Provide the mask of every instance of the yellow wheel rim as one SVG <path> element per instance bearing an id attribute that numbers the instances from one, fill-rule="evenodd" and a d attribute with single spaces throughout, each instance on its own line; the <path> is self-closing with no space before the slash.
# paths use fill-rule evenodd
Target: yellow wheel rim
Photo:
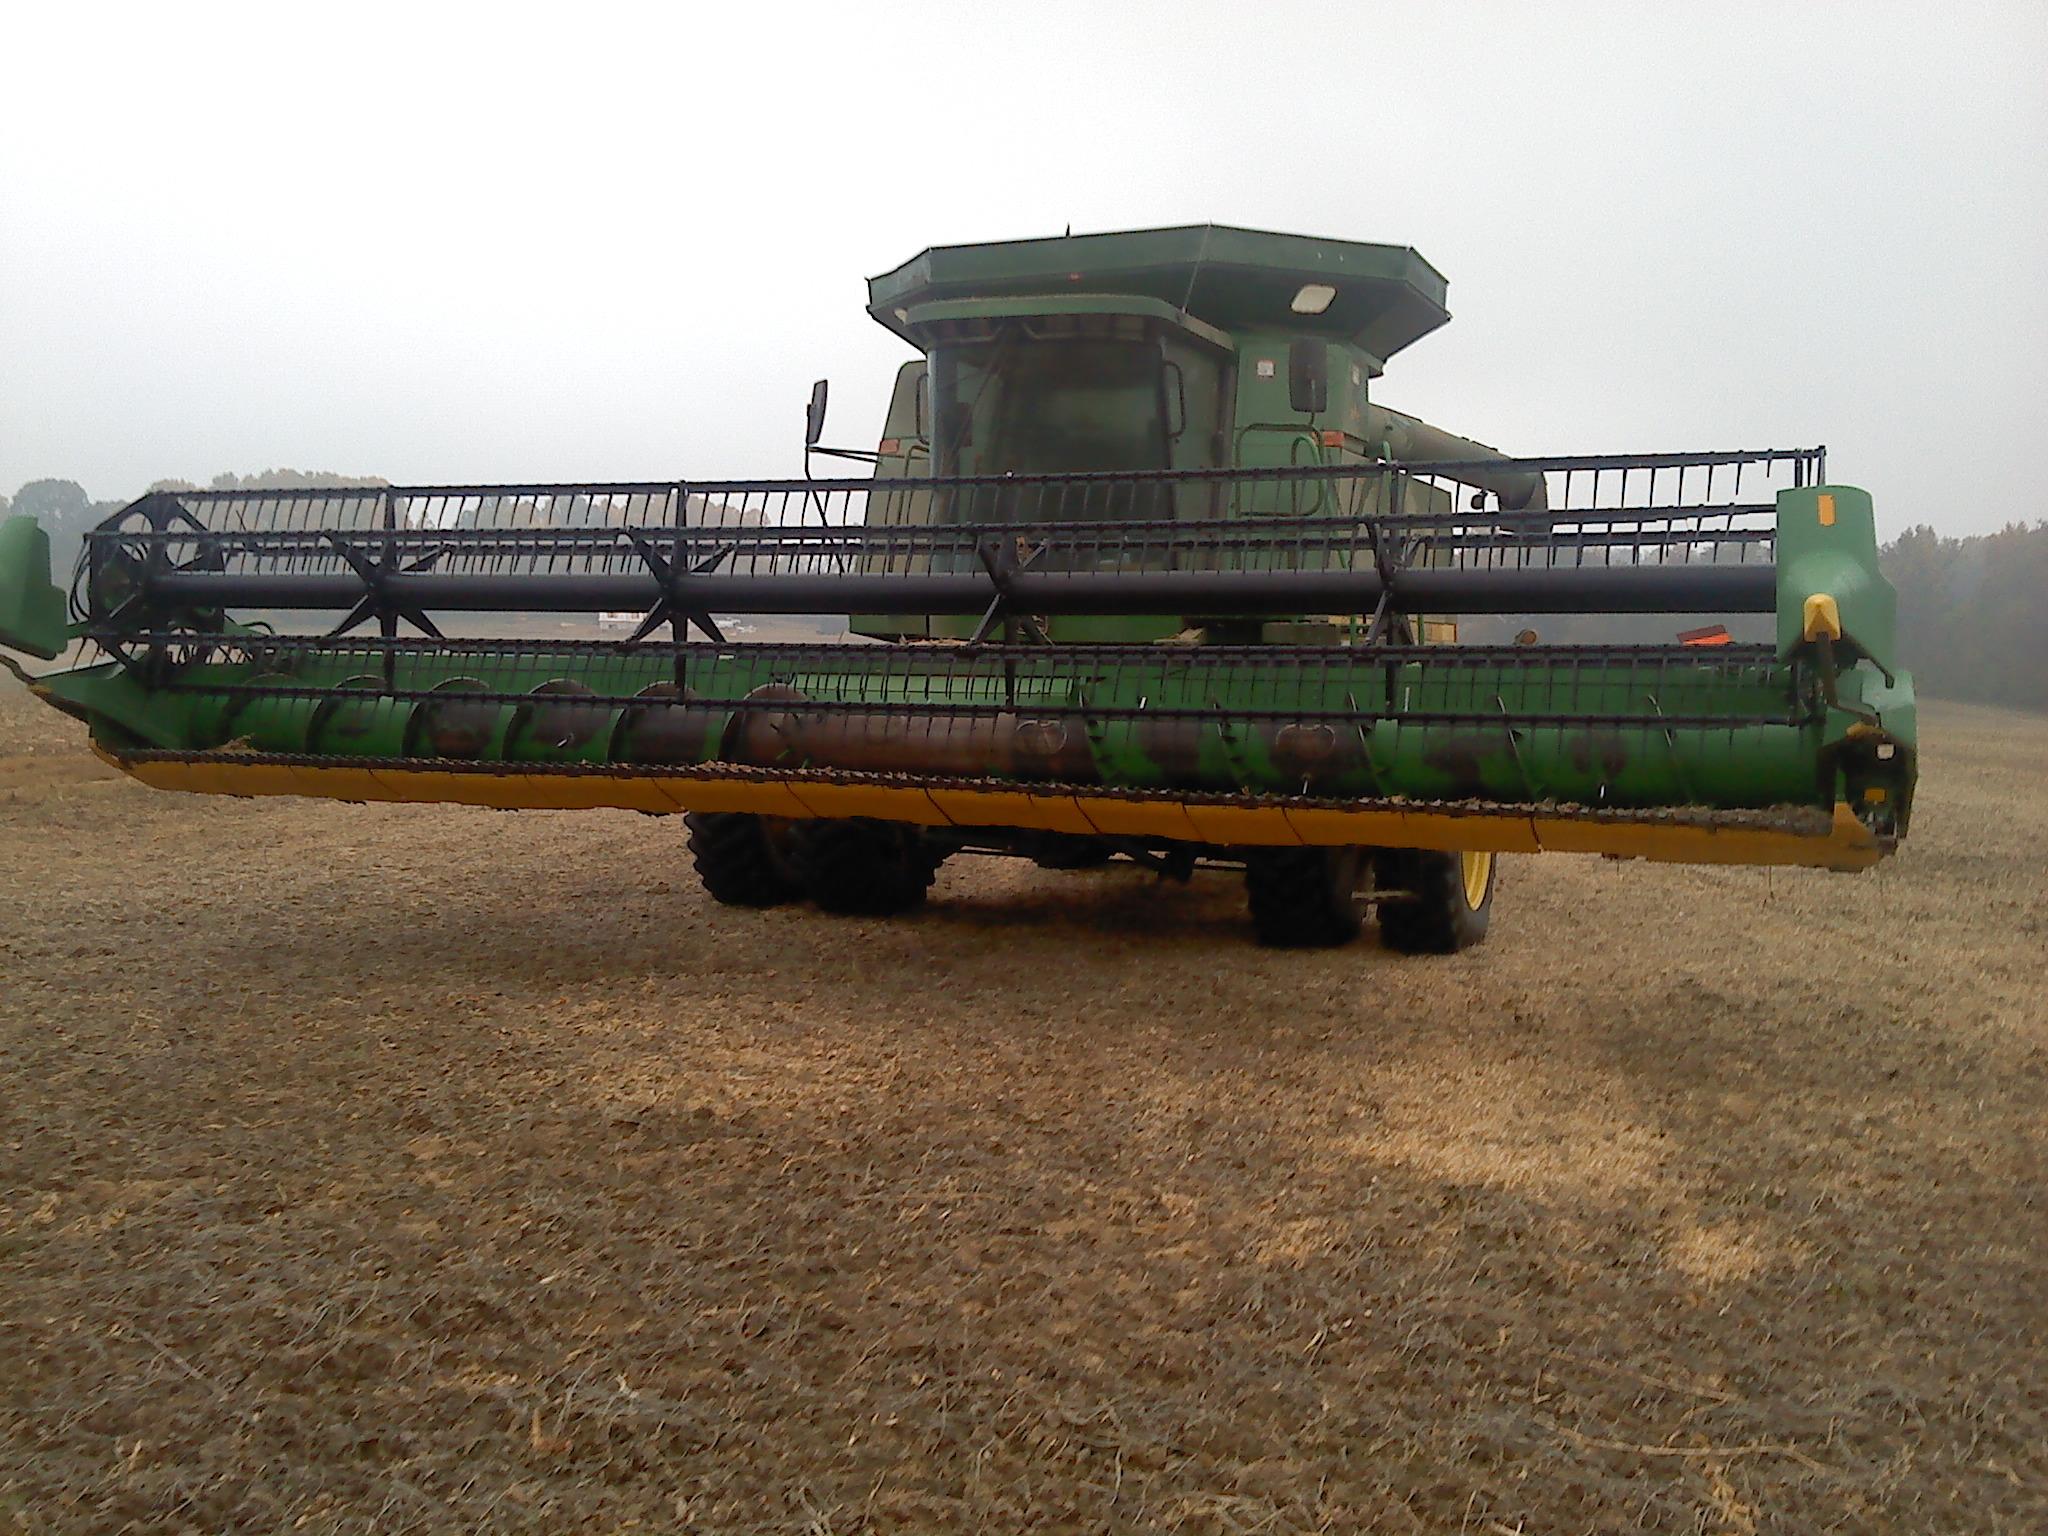
<path id="1" fill-rule="evenodd" d="M 1461 854 L 1461 871 L 1465 897 L 1468 907 L 1476 910 L 1485 900 L 1492 873 L 1494 854 L 1490 852 L 1466 852 Z"/>

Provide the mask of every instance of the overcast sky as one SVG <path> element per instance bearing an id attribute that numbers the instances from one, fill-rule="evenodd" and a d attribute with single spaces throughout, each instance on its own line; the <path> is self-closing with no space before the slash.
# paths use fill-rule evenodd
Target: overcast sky
<path id="1" fill-rule="evenodd" d="M 1392 361 L 1377 398 L 1516 453 L 1829 445 L 1832 478 L 1872 489 L 1886 532 L 1921 520 L 1958 533 L 2048 514 L 2041 423 L 2048 387 L 2048 5 L 1690 5 L 1064 4 L 381 6 L 0 6 L 0 491 L 42 475 L 76 478 L 97 498 L 134 495 L 151 479 L 291 465 L 419 482 L 795 474 L 809 380 L 833 378 L 832 441 L 872 441 L 902 345 L 864 316 L 862 280 L 935 243 L 1209 220 L 1414 246 L 1449 277 L 1453 323 Z"/>

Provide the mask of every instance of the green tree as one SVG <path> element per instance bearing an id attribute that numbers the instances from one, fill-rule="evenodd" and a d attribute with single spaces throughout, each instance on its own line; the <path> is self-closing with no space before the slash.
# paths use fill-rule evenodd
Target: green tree
<path id="1" fill-rule="evenodd" d="M 2048 521 L 2030 525 L 2014 523 L 1992 534 L 1948 539 L 1927 526 L 1913 527 L 1881 550 L 1882 567 L 1899 596 L 1898 661 L 1913 672 L 1920 693 L 2048 711 L 2048 669 L 2041 664 L 2048 642 Z"/>
<path id="2" fill-rule="evenodd" d="M 35 517 L 51 537 L 53 571 L 64 572 L 75 562 L 85 531 L 112 509 L 96 506 L 77 482 L 64 479 L 44 479 L 25 483 L 12 498 L 13 512 Z"/>
<path id="3" fill-rule="evenodd" d="M 35 517 L 53 532 L 83 516 L 92 503 L 84 490 L 76 481 L 62 479 L 43 479 L 29 482 L 20 487 L 12 500 L 16 513 Z"/>

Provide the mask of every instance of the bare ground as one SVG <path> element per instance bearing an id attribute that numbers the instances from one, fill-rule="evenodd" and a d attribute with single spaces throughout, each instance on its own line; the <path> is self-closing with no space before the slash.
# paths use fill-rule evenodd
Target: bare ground
<path id="1" fill-rule="evenodd" d="M 133 787 L 86 757 L 78 730 L 8 685 L 0 698 L 0 1529 L 730 1531 L 2041 1531 L 2048 1510 L 2048 720 L 1929 708 L 1919 827 L 1905 854 L 1869 876 L 1672 869 L 1558 858 L 1510 863 L 1487 946 L 1445 961 L 1252 948 L 1234 880 L 1162 888 L 1129 868 L 1076 876 L 988 862 L 948 865 L 925 915 L 881 923 L 712 908 L 687 872 L 678 825 L 630 816 L 180 799 Z"/>

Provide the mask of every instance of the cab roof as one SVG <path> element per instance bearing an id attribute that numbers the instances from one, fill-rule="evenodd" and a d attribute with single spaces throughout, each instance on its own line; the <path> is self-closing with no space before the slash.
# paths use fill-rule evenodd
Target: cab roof
<path id="1" fill-rule="evenodd" d="M 908 311 L 935 301 L 1081 293 L 1127 295 L 1160 300 L 1212 327 L 1298 333 L 1349 341 L 1381 361 L 1448 321 L 1446 279 L 1412 248 L 1205 224 L 1082 235 L 932 247 L 869 282 L 868 312 L 880 323 L 917 345 Z"/>

